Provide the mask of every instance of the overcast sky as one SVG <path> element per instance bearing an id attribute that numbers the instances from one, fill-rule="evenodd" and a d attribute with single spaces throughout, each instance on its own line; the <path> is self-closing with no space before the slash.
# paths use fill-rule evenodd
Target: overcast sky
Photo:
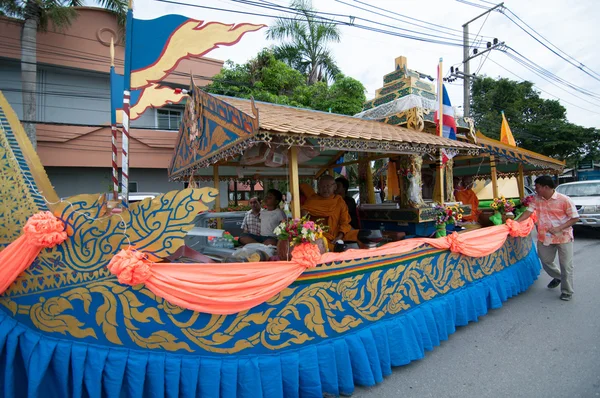
<path id="1" fill-rule="evenodd" d="M 506 0 L 505 5 L 514 13 L 557 47 L 591 70 L 592 77 L 558 57 L 526 34 L 501 13 L 492 12 L 487 19 L 482 17 L 468 26 L 474 42 L 478 31 L 485 39 L 496 37 L 518 52 L 572 85 L 577 86 L 597 95 L 595 98 L 558 83 L 550 83 L 499 51 L 492 51 L 488 58 L 484 54 L 471 61 L 471 73 L 478 71 L 480 75 L 533 81 L 543 98 L 558 99 L 566 108 L 569 121 L 588 127 L 600 127 L 600 52 L 596 43 L 600 35 L 600 3 L 596 0 Z M 383 85 L 383 76 L 394 70 L 394 59 L 400 55 L 407 56 L 409 68 L 434 76 L 439 58 L 443 57 L 445 74 L 453 64 L 463 70 L 462 25 L 486 10 L 452 0 L 366 0 L 362 2 L 381 8 L 378 15 L 360 9 L 369 7 L 352 0 L 340 0 L 351 5 L 344 4 L 337 0 L 313 0 L 313 7 L 319 11 L 357 17 L 354 23 L 379 27 L 384 30 L 398 32 L 395 27 L 423 32 L 461 45 L 451 46 L 424 42 L 363 30 L 356 27 L 340 26 L 342 42 L 329 44 L 336 62 L 345 74 L 361 81 L 367 89 L 367 99 L 374 97 L 376 89 Z M 273 18 L 176 5 L 154 0 L 134 0 L 134 17 L 148 20 L 166 14 L 180 14 L 199 19 L 229 23 L 253 22 L 273 25 Z M 262 49 L 276 43 L 265 38 L 266 29 L 253 33 L 249 33 L 235 46 L 217 49 L 206 55 L 212 58 L 244 63 Z M 204 6 L 260 14 L 285 15 L 280 12 L 227 0 L 180 1 Z M 463 102 L 462 79 L 447 85 L 453 106 L 460 106 Z M 269 3 L 288 6 L 288 0 L 255 0 L 256 3 Z M 421 20 L 427 23 L 407 20 L 393 13 Z M 337 21 L 348 22 L 350 18 L 331 16 Z M 484 0 L 469 0 L 479 5 L 488 6 Z M 450 33 L 445 36 L 434 30 L 427 30 L 424 26 Z M 357 18 L 368 19 L 376 23 L 368 23 Z M 388 17 L 404 19 L 403 22 Z M 394 27 L 386 27 L 380 24 L 388 24 Z"/>

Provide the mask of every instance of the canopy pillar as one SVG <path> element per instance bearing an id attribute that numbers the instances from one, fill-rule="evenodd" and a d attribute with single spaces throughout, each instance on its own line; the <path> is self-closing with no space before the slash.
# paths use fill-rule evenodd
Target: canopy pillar
<path id="1" fill-rule="evenodd" d="M 493 196 L 495 198 L 499 197 L 498 193 L 497 174 L 496 164 L 495 157 L 494 155 L 490 155 L 490 159 L 491 177 Z"/>
<path id="2" fill-rule="evenodd" d="M 290 186 L 289 188 L 292 195 L 292 206 L 291 210 L 293 218 L 301 218 L 300 209 L 300 193 L 299 184 L 297 147 L 293 146 L 289 150 L 288 156 L 289 162 L 289 176 Z"/>
<path id="3" fill-rule="evenodd" d="M 359 162 L 358 166 L 359 172 L 359 181 L 360 203 L 375 204 L 375 192 L 370 161 L 365 153 L 359 153 Z"/>
<path id="4" fill-rule="evenodd" d="M 518 166 L 518 175 L 517 180 L 518 186 L 519 198 L 522 199 L 526 196 L 525 193 L 524 169 L 524 168 L 523 164 L 519 163 Z"/>
<path id="5" fill-rule="evenodd" d="M 441 150 L 437 155 L 436 162 L 436 170 L 435 183 L 433 195 L 433 201 L 443 205 L 445 197 L 444 192 L 445 191 L 444 187 L 445 183 L 444 174 L 444 169 Z"/>
<path id="6" fill-rule="evenodd" d="M 214 187 L 217 191 L 217 195 L 216 195 L 214 203 L 215 203 L 215 207 L 214 208 L 215 212 L 219 212 L 220 210 L 220 190 L 218 165 L 216 164 L 214 165 L 213 166 L 213 177 Z M 217 229 L 221 229 L 222 225 L 221 218 L 217 219 Z"/>
<path id="7" fill-rule="evenodd" d="M 446 173 L 445 177 L 446 185 L 445 197 L 447 202 L 455 202 L 454 192 L 453 169 L 453 159 L 449 159 L 446 164 Z"/>

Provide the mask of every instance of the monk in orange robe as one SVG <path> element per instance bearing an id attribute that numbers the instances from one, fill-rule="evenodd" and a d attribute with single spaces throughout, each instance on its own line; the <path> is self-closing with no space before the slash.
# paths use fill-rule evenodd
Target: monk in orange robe
<path id="1" fill-rule="evenodd" d="M 331 250 L 336 241 L 357 241 L 358 235 L 358 230 L 353 230 L 350 225 L 351 220 L 345 200 L 341 196 L 334 193 L 337 187 L 335 180 L 332 176 L 327 175 L 319 178 L 317 194 L 307 198 L 302 207 L 302 215 L 310 215 L 311 220 L 316 221 L 321 221 L 324 225 L 328 226 L 328 230 L 323 234 L 328 241 Z"/>
<path id="2" fill-rule="evenodd" d="M 478 208 L 479 206 L 479 201 L 475 193 L 472 189 L 473 183 L 472 177 L 467 176 L 462 178 L 462 184 L 457 187 L 455 191 L 455 199 L 461 202 L 466 205 L 471 205 L 471 214 L 463 217 L 463 221 L 470 222 L 477 221 L 479 217 L 480 212 Z"/>

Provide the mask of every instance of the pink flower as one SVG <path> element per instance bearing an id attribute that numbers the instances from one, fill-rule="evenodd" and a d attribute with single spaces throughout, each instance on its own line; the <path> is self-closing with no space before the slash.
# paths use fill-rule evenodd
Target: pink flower
<path id="1" fill-rule="evenodd" d="M 309 230 L 315 230 L 315 223 L 312 221 L 308 221 L 304 223 L 303 227 Z"/>

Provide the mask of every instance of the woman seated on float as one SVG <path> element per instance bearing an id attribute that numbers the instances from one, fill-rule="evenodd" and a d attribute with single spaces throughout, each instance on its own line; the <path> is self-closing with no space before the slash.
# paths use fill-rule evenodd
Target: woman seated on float
<path id="1" fill-rule="evenodd" d="M 277 239 L 273 230 L 282 222 L 286 220 L 286 214 L 278 207 L 283 198 L 282 193 L 275 189 L 270 189 L 265 196 L 264 203 L 266 208 L 260 209 L 260 203 L 257 197 L 250 200 L 251 210 L 248 211 L 243 221 L 242 226 L 243 233 L 240 236 L 239 240 L 240 244 L 261 243 L 268 245 L 277 245 Z"/>

